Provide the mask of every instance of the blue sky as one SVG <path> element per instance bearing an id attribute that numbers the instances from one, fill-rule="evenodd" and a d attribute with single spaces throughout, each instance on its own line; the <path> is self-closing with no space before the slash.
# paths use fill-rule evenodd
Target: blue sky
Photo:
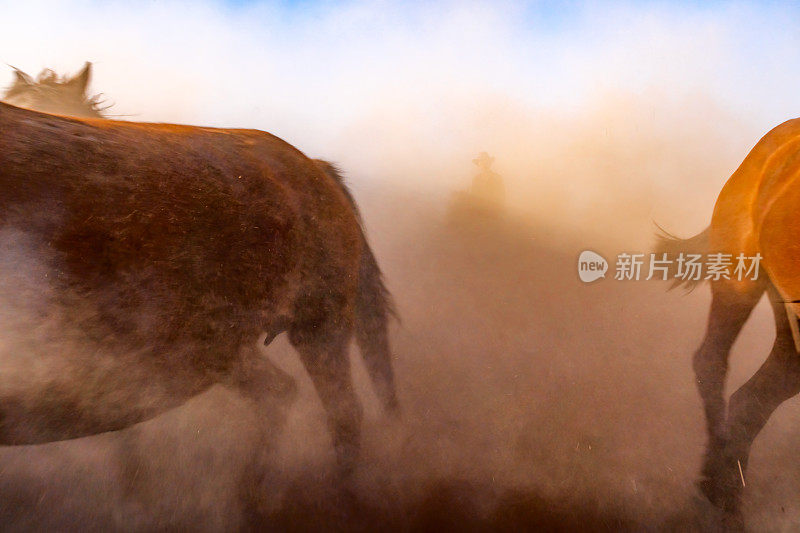
<path id="1" fill-rule="evenodd" d="M 792 103 L 799 88 L 794 72 L 798 66 L 798 7 L 791 3 L 703 2 L 497 2 L 303 1 L 261 2 L 252 0 L 202 1 L 173 0 L 141 3 L 70 0 L 58 2 L 35 0 L 30 2 L 0 2 L 5 16 L 0 22 L 0 60 L 34 70 L 46 64 L 61 69 L 75 68 L 84 56 L 117 68 L 122 57 L 130 68 L 158 71 L 182 65 L 195 71 L 203 64 L 193 51 L 202 50 L 207 56 L 209 69 L 216 60 L 237 73 L 252 69 L 275 75 L 282 70 L 303 66 L 307 76 L 284 78 L 288 94 L 298 94 L 309 81 L 319 87 L 324 76 L 343 92 L 362 93 L 361 103 L 380 94 L 383 83 L 414 93 L 416 83 L 434 81 L 432 91 L 450 82 L 455 92 L 489 91 L 536 106 L 562 105 L 573 109 L 598 89 L 634 91 L 658 89 L 673 93 L 706 92 L 725 105 L 768 120 L 799 111 Z M 206 36 L 212 34 L 219 45 L 215 51 Z M 98 80 L 103 76 L 103 66 L 98 64 Z"/>
<path id="2" fill-rule="evenodd" d="M 526 109 L 554 108 L 566 113 L 577 112 L 601 92 L 658 93 L 672 99 L 703 95 L 745 120 L 758 121 L 763 127 L 799 113 L 800 75 L 799 8 L 791 3 L 699 1 L 667 2 L 473 2 L 329 1 L 173 0 L 140 3 L 82 0 L 17 2 L 0 0 L 0 60 L 33 71 L 48 66 L 64 71 L 75 70 L 86 58 L 97 62 L 96 86 L 113 97 L 121 113 L 175 121 L 241 122 L 258 127 L 278 127 L 284 134 L 295 135 L 291 124 L 326 117 L 316 133 L 303 128 L 307 136 L 331 137 L 389 99 L 428 117 L 438 113 L 441 126 L 448 106 L 468 107 L 475 98 L 500 98 Z M 10 71 L 0 72 L 0 83 L 10 79 Z M 182 94 L 172 102 L 167 94 Z"/>

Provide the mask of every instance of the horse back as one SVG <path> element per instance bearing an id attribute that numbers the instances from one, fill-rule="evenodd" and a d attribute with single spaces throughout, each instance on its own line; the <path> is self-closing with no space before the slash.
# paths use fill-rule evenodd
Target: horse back
<path id="1" fill-rule="evenodd" d="M 116 332 L 167 342 L 189 340 L 202 343 L 227 338 L 234 344 L 264 329 L 275 316 L 292 311 L 302 294 L 340 294 L 345 306 L 357 272 L 360 232 L 357 219 L 339 187 L 311 160 L 287 143 L 265 132 L 77 119 L 45 115 L 0 104 L 0 222 L 35 236 L 56 274 L 53 281 L 61 290 L 90 295 L 106 325 Z"/>
<path id="2" fill-rule="evenodd" d="M 786 122 L 776 127 L 760 139 L 741 164 L 728 180 L 719 195 L 715 206 L 709 233 L 709 251 L 737 255 L 742 253 L 749 257 L 761 252 L 759 237 L 764 214 L 768 211 L 773 201 L 793 178 L 794 170 L 800 158 L 800 118 Z M 748 282 L 731 281 L 727 284 L 744 291 L 751 290 Z"/>

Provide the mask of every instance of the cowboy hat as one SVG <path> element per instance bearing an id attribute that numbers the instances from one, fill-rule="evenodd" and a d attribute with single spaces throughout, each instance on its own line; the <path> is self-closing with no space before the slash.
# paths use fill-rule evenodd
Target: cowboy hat
<path id="1" fill-rule="evenodd" d="M 485 151 L 479 154 L 476 158 L 471 161 L 478 166 L 488 165 L 487 166 L 492 164 L 495 158 L 491 156 Z"/>

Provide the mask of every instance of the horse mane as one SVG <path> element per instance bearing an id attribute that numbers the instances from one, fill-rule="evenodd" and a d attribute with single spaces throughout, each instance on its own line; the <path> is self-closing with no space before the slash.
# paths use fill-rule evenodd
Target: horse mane
<path id="1" fill-rule="evenodd" d="M 50 68 L 45 68 L 34 78 L 18 68 L 11 66 L 15 72 L 15 80 L 0 96 L 0 100 L 4 101 L 31 92 L 37 93 L 39 97 L 49 101 L 53 106 L 58 106 L 60 103 L 56 95 L 62 95 L 72 92 L 65 100 L 83 107 L 88 114 L 93 114 L 100 118 L 107 118 L 106 111 L 111 108 L 113 104 L 106 105 L 103 94 L 99 93 L 89 96 L 86 91 L 91 73 L 92 63 L 86 62 L 83 69 L 78 73 L 71 76 L 67 75 L 60 75 L 54 70 Z M 74 88 L 77 83 L 81 91 L 75 95 Z"/>

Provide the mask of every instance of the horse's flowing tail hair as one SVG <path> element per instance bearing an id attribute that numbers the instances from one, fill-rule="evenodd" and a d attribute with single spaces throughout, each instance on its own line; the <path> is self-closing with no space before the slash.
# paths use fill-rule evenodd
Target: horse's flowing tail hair
<path id="1" fill-rule="evenodd" d="M 659 226 L 659 233 L 656 234 L 656 244 L 654 252 L 659 259 L 665 254 L 670 262 L 670 267 L 669 277 L 674 279 L 670 289 L 682 286 L 691 291 L 704 281 L 701 275 L 701 279 L 686 279 L 676 278 L 677 268 L 676 258 L 681 254 L 697 254 L 701 255 L 709 253 L 709 228 L 690 238 L 686 239 L 679 238 L 671 234 Z"/>
<path id="2" fill-rule="evenodd" d="M 373 252 L 368 243 L 359 209 L 338 168 L 327 161 L 315 160 L 318 165 L 338 184 L 352 206 L 361 227 L 362 249 L 358 279 L 358 293 L 356 303 L 355 332 L 357 342 L 377 395 L 387 412 L 397 414 L 399 410 L 388 335 L 388 325 L 391 317 L 397 317 L 390 293 L 384 283 L 382 273 Z"/>

